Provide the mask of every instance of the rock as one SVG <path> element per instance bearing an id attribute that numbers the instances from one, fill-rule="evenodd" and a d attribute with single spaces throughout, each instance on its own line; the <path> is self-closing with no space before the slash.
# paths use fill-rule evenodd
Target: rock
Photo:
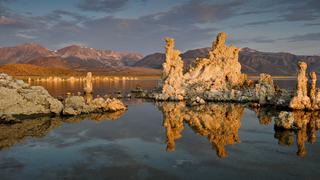
<path id="1" fill-rule="evenodd" d="M 298 63 L 299 73 L 298 71 L 297 82 L 297 90 L 296 94 L 291 101 L 289 105 L 290 108 L 299 110 L 306 109 L 310 109 L 311 107 L 311 102 L 309 97 L 308 96 L 308 80 L 306 76 L 307 63 L 301 61 Z"/>
<path id="2" fill-rule="evenodd" d="M 88 72 L 86 77 L 85 80 L 85 85 L 84 90 L 85 94 L 92 94 L 93 92 L 92 77 L 92 73 L 90 72 Z"/>
<path id="3" fill-rule="evenodd" d="M 225 45 L 227 34 L 223 32 L 218 34 L 215 42 L 213 43 L 212 48 L 209 52 L 208 58 L 198 58 L 195 62 L 190 68 L 185 75 L 187 86 L 193 85 L 195 83 L 202 82 L 202 84 L 205 84 L 204 89 L 208 89 L 207 88 L 216 90 L 229 89 L 236 87 L 242 86 L 246 79 L 246 75 L 241 73 L 241 65 L 238 60 L 239 49 L 232 45 L 230 46 Z"/>
<path id="4" fill-rule="evenodd" d="M 192 97 L 188 102 L 187 100 L 187 105 L 190 106 L 202 105 L 206 103 L 204 99 L 203 99 L 198 96 L 194 97 Z"/>
<path id="5" fill-rule="evenodd" d="M 96 98 L 91 101 L 87 102 L 86 102 L 84 98 L 80 96 L 72 96 L 65 99 L 65 107 L 63 111 L 64 116 L 65 115 L 77 115 L 90 113 L 105 112 L 113 112 L 125 110 L 127 109 L 125 105 L 119 100 L 114 98 L 114 99 L 105 99 L 101 97 Z"/>
<path id="6" fill-rule="evenodd" d="M 119 100 L 114 98 L 115 99 L 108 99 L 104 102 L 103 107 L 104 111 L 113 112 L 124 110 L 126 110 L 127 109 L 125 105 Z"/>
<path id="7" fill-rule="evenodd" d="M 83 113 L 89 113 L 90 111 L 89 107 L 86 103 L 84 98 L 81 96 L 71 96 L 66 98 L 64 103 L 65 103 L 64 109 L 63 110 L 63 114 L 66 115 L 79 115 Z"/>
<path id="8" fill-rule="evenodd" d="M 183 78 L 183 67 L 184 65 L 182 60 L 181 59 L 180 54 L 181 54 L 179 50 L 174 49 L 174 39 L 170 38 L 165 39 L 166 43 L 166 47 L 165 45 L 166 53 L 166 57 L 165 62 L 163 65 L 163 72 L 161 80 L 163 82 L 162 89 L 162 94 L 164 94 L 175 99 L 181 99 L 185 94 L 185 90 L 183 86 L 184 81 Z"/>
<path id="9" fill-rule="evenodd" d="M 275 87 L 271 75 L 262 73 L 263 74 L 260 74 L 258 83 L 255 86 L 255 95 L 256 95 L 258 99 L 260 104 L 270 104 L 274 98 L 275 96 Z"/>
<path id="10" fill-rule="evenodd" d="M 161 84 L 162 91 L 160 95 L 155 95 L 155 99 L 160 100 L 177 100 L 179 101 L 195 97 L 207 92 L 213 92 L 210 98 L 217 98 L 209 100 L 238 100 L 242 98 L 242 93 L 234 94 L 232 90 L 241 89 L 246 81 L 247 77 L 246 75 L 241 73 L 241 66 L 238 60 L 239 49 L 232 45 L 230 46 L 225 45 L 226 37 L 226 33 L 219 33 L 208 54 L 208 58 L 198 58 L 190 68 L 183 75 L 183 62 L 181 59 L 179 51 L 174 49 L 174 39 L 166 38 L 166 59 L 163 65 L 163 72 Z M 223 91 L 229 95 L 217 96 L 216 91 L 222 92 Z"/>
<path id="11" fill-rule="evenodd" d="M 37 86 L 30 86 L 22 81 L 18 80 L 15 80 L 11 77 L 6 74 L 0 74 L 0 114 L 7 115 L 21 115 L 44 114 L 48 114 L 52 113 L 56 114 L 60 114 L 63 108 L 62 103 L 58 100 L 52 97 L 43 87 Z"/>

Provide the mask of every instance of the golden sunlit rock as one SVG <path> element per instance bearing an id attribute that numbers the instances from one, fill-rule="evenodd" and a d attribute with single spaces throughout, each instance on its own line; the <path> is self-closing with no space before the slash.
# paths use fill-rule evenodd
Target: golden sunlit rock
<path id="1" fill-rule="evenodd" d="M 93 92 L 92 77 L 92 73 L 90 72 L 88 72 L 86 77 L 84 90 L 85 94 L 92 94 Z"/>
<path id="2" fill-rule="evenodd" d="M 298 71 L 297 82 L 297 91 L 295 96 L 291 101 L 289 106 L 293 109 L 309 109 L 311 108 L 311 104 L 310 99 L 308 95 L 308 80 L 306 76 L 307 63 L 301 61 L 298 63 L 299 73 Z"/>

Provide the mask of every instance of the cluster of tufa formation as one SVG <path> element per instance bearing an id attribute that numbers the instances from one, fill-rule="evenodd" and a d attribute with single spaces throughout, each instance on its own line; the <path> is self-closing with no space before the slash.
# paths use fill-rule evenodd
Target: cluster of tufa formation
<path id="1" fill-rule="evenodd" d="M 276 104 L 285 105 L 289 104 L 290 98 L 287 92 L 276 88 L 270 75 L 266 74 L 261 74 L 258 81 L 253 81 L 248 79 L 246 74 L 241 73 L 241 65 L 238 60 L 239 49 L 232 45 L 228 46 L 225 44 L 227 35 L 223 32 L 218 34 L 217 38 L 213 43 L 212 48 L 209 52 L 206 58 L 197 58 L 196 60 L 184 74 L 183 72 L 184 64 L 180 56 L 180 52 L 174 48 L 174 40 L 170 38 L 166 38 L 166 59 L 163 65 L 163 71 L 161 88 L 161 92 L 150 95 L 153 98 L 157 100 L 188 100 L 190 105 L 203 104 L 204 101 L 224 101 L 247 102 L 258 102 L 261 104 Z"/>
<path id="2" fill-rule="evenodd" d="M 320 91 L 316 87 L 317 76 L 315 72 L 311 72 L 310 75 L 310 83 L 308 83 L 308 79 L 306 73 L 307 68 L 307 64 L 304 62 L 300 61 L 298 64 L 299 71 L 297 77 L 297 90 L 295 95 L 290 102 L 289 106 L 291 109 L 300 110 L 320 110 Z"/>
<path id="3" fill-rule="evenodd" d="M 31 86 L 25 83 L 21 80 L 16 80 L 6 74 L 0 74 L 0 120 L 4 120 L 11 119 L 12 116 L 27 115 L 53 114 L 60 115 L 77 115 L 86 113 L 101 112 L 112 112 L 125 110 L 126 106 L 118 99 L 111 99 L 109 98 L 105 99 L 100 97 L 93 99 L 92 94 L 92 81 L 89 85 L 86 92 L 87 102 L 83 97 L 79 96 L 73 96 L 66 98 L 64 102 L 58 101 L 60 100 L 54 98 L 49 94 L 47 90 L 40 86 Z"/>
<path id="4" fill-rule="evenodd" d="M 297 78 L 297 91 L 295 95 L 283 89 L 278 88 L 274 83 L 271 75 L 263 73 L 259 75 L 259 79 L 254 81 L 248 79 L 246 74 L 241 73 L 241 66 L 238 60 L 239 49 L 232 45 L 228 46 L 225 44 L 227 35 L 223 32 L 218 34 L 217 38 L 213 43 L 212 48 L 208 53 L 207 58 L 197 58 L 195 62 L 183 73 L 184 63 L 180 56 L 180 51 L 174 49 L 174 39 L 166 38 L 166 59 L 163 65 L 163 72 L 161 84 L 161 92 L 156 92 L 148 96 L 157 100 L 187 100 L 189 106 L 204 104 L 207 101 L 247 102 L 253 102 L 259 105 L 272 105 L 285 107 L 300 110 L 320 110 L 320 91 L 316 89 L 316 72 L 310 72 L 310 88 L 308 88 L 308 79 L 306 75 L 307 64 L 302 61 L 298 63 L 299 70 Z"/>

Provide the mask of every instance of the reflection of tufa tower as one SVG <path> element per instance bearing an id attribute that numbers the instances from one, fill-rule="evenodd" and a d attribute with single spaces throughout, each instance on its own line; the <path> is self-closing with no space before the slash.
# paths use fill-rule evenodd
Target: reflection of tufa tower
<path id="1" fill-rule="evenodd" d="M 182 132 L 184 128 L 184 122 L 188 124 L 196 133 L 208 138 L 213 147 L 216 151 L 218 157 L 225 157 L 228 155 L 225 149 L 225 145 L 238 143 L 240 140 L 238 133 L 241 123 L 241 119 L 244 109 L 244 107 L 240 105 L 226 104 L 210 104 L 205 106 L 193 107 L 189 107 L 185 105 L 185 102 L 163 102 L 156 105 L 162 110 L 164 119 L 164 124 L 162 125 L 166 128 L 167 144 L 167 151 L 175 151 L 175 140 L 176 140 L 182 137 Z"/>
<path id="2" fill-rule="evenodd" d="M 92 73 L 90 72 L 88 72 L 86 77 L 84 90 L 85 94 L 92 94 L 93 92 L 92 77 Z"/>

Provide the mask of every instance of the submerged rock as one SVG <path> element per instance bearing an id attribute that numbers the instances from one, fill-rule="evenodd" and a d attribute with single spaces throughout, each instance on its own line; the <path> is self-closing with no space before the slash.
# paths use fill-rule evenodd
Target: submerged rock
<path id="1" fill-rule="evenodd" d="M 271 75 L 262 73 L 263 74 L 260 74 L 258 83 L 255 86 L 255 92 L 260 104 L 271 104 L 271 103 L 275 96 L 275 87 Z"/>
<path id="2" fill-rule="evenodd" d="M 30 86 L 26 83 L 20 80 L 16 80 L 6 74 L 0 74 L 0 115 L 21 115 L 44 114 L 48 114 L 52 113 L 56 114 L 60 114 L 63 108 L 63 104 L 58 100 L 52 97 L 43 87 L 37 86 Z"/>

